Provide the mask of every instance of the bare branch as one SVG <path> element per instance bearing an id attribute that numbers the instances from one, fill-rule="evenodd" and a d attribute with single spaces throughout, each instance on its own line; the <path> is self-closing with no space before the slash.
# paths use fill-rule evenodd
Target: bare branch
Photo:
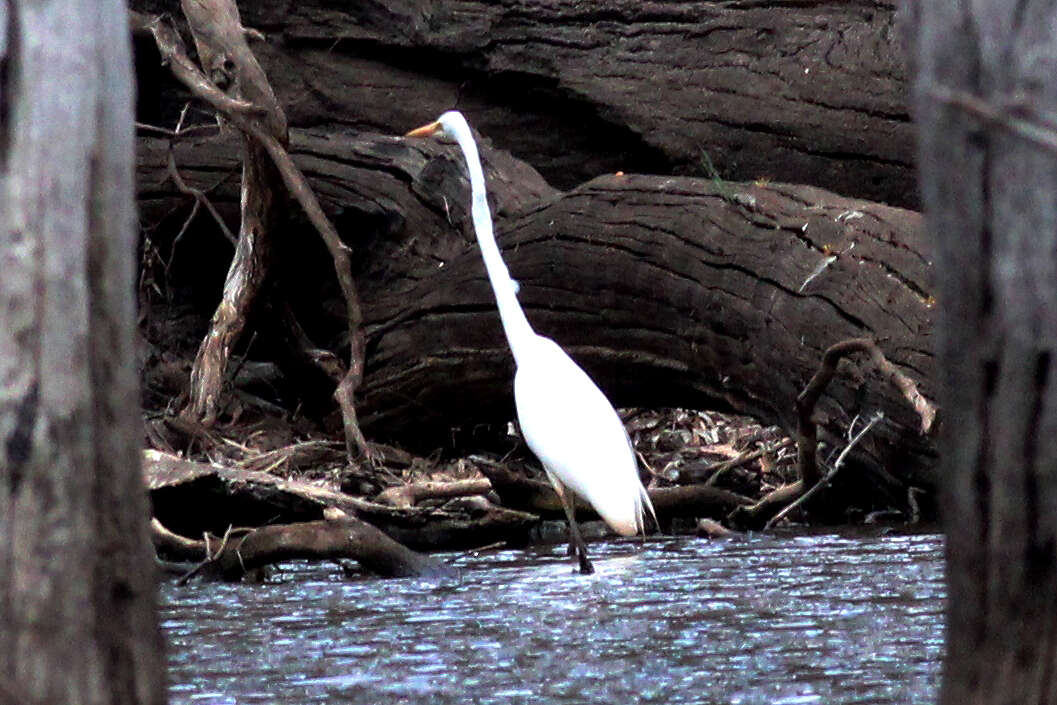
<path id="1" fill-rule="evenodd" d="M 346 302 L 350 341 L 350 360 L 347 372 L 335 391 L 335 397 L 341 407 L 349 460 L 368 454 L 368 446 L 357 421 L 353 394 L 362 381 L 366 343 L 362 328 L 362 309 L 351 271 L 349 251 L 324 212 L 317 198 L 284 146 L 286 121 L 265 76 L 245 44 L 246 30 L 240 24 L 236 7 L 226 0 L 186 0 L 182 3 L 209 77 L 191 61 L 178 34 L 158 18 L 132 12 L 133 23 L 152 33 L 165 62 L 169 64 L 176 76 L 195 94 L 224 114 L 267 153 L 286 187 L 302 207 L 326 245 L 334 262 L 335 272 Z M 262 104 L 233 99 L 221 90 L 211 79 L 225 64 L 221 58 L 234 55 L 241 90 L 252 92 Z M 202 408 L 205 420 L 210 421 L 216 416 L 209 403 Z M 191 396 L 215 402 L 216 390 Z M 204 380 L 199 373 L 191 380 Z M 201 404 L 191 404 L 196 410 Z"/>
<path id="2" fill-rule="evenodd" d="M 883 414 L 878 413 L 871 418 L 861 431 L 854 435 L 838 457 L 832 469 L 817 483 L 780 511 L 765 524 L 764 530 L 769 530 L 779 521 L 814 495 L 829 484 L 841 468 L 847 455 L 876 424 L 883 418 Z"/>
<path id="3" fill-rule="evenodd" d="M 833 345 L 825 351 L 820 367 L 796 400 L 798 419 L 798 462 L 801 476 L 806 484 L 812 484 L 818 481 L 819 475 L 817 464 L 817 431 L 812 415 L 818 400 L 836 372 L 837 364 L 842 357 L 858 352 L 869 353 L 872 362 L 901 392 L 921 418 L 921 431 L 926 434 L 931 430 L 936 414 L 936 409 L 918 390 L 914 382 L 888 361 L 874 341 L 866 338 L 844 340 Z"/>
<path id="4" fill-rule="evenodd" d="M 217 110 L 230 116 L 260 116 L 264 114 L 264 109 L 250 102 L 231 97 L 220 89 L 201 72 L 188 55 L 183 40 L 176 31 L 161 17 L 130 11 L 131 24 L 134 30 L 149 31 L 153 36 L 162 58 L 163 64 L 168 66 L 175 76 L 197 97 L 207 102 Z"/>

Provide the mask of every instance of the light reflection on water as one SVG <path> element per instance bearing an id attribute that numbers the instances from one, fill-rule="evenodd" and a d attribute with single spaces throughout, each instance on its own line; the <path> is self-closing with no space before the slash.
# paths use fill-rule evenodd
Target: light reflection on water
<path id="1" fill-rule="evenodd" d="M 462 570 L 461 580 L 442 582 L 345 578 L 331 565 L 288 564 L 270 585 L 165 585 L 162 612 L 170 653 L 172 703 L 531 703 L 892 703 L 926 703 L 936 700 L 942 651 L 944 594 L 941 538 L 934 535 L 842 538 L 831 534 L 788 538 L 758 537 L 710 542 L 691 538 L 662 538 L 645 543 L 592 543 L 596 575 L 576 575 L 562 548 L 447 557 Z"/>

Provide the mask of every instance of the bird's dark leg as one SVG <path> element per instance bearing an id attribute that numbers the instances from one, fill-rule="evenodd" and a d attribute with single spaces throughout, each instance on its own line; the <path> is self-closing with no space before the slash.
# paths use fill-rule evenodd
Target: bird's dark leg
<path id="1" fill-rule="evenodd" d="M 571 490 L 563 487 L 557 490 L 567 517 L 570 535 L 570 548 L 575 548 L 579 563 L 580 573 L 586 575 L 594 573 L 594 568 L 587 555 L 587 549 L 575 518 L 574 496 Z"/>

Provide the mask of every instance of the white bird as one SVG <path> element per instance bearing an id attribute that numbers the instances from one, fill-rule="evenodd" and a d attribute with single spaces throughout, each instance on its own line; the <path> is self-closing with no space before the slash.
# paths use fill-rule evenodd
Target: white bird
<path id="1" fill-rule="evenodd" d="M 472 195 L 471 214 L 487 273 L 495 295 L 502 325 L 516 364 L 514 387 L 516 408 L 522 433 L 530 449 L 540 460 L 563 505 L 570 527 L 570 551 L 576 551 L 581 574 L 594 572 L 575 518 L 574 494 L 584 498 L 613 530 L 624 537 L 644 533 L 646 511 L 657 521 L 652 503 L 640 480 L 634 450 L 620 418 L 602 391 L 556 342 L 534 332 L 517 300 L 518 285 L 511 277 L 495 241 L 482 168 L 471 129 L 461 113 L 450 110 L 434 122 L 409 132 L 407 136 L 420 137 L 444 134 L 456 140 L 466 160 Z"/>

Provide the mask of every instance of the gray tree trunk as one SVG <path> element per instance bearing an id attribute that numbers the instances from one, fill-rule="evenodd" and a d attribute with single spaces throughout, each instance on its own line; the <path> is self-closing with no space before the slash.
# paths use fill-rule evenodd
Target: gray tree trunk
<path id="1" fill-rule="evenodd" d="M 164 701 L 163 662 L 155 607 L 156 585 L 146 527 L 147 510 L 140 472 L 138 398 L 134 356 L 133 256 L 135 251 L 131 63 L 125 6 L 118 0 L 2 0 L 0 8 L 0 470 L 0 701 L 24 703 L 159 703 Z"/>
<path id="2" fill-rule="evenodd" d="M 948 652 L 941 702 L 946 703 L 1057 703 L 1057 446 L 1057 139 L 1052 120 L 1057 111 L 1057 7 L 1051 2 L 986 0 L 972 3 L 917 3 L 916 107 L 920 125 L 920 166 L 924 201 L 934 239 L 938 279 L 937 351 L 944 422 L 941 476 L 946 479 L 949 571 Z"/>

